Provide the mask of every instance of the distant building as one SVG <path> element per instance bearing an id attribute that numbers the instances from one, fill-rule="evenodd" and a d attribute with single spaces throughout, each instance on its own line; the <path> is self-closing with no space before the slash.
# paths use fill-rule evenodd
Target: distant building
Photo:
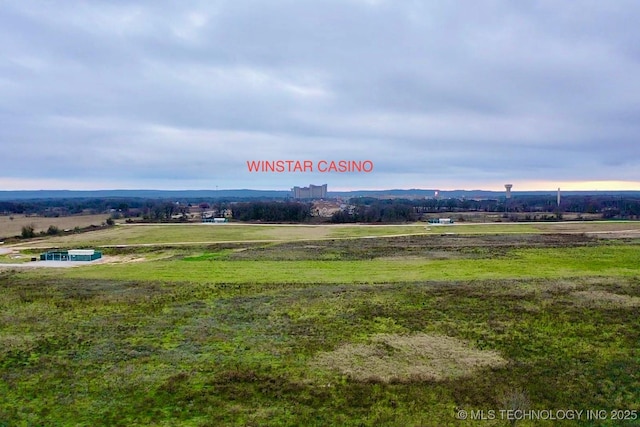
<path id="1" fill-rule="evenodd" d="M 308 187 L 298 187 L 296 186 L 292 188 L 292 194 L 293 198 L 298 199 L 322 199 L 327 197 L 327 184 L 322 185 L 318 186 L 312 184 Z"/>
<path id="2" fill-rule="evenodd" d="M 511 192 L 513 185 L 511 184 L 506 184 L 504 185 L 506 192 L 506 199 L 510 199 L 511 197 Z"/>
<path id="3" fill-rule="evenodd" d="M 204 219 L 223 218 L 228 218 L 226 219 L 232 218 L 233 214 L 231 209 L 224 209 L 220 210 L 214 209 L 213 210 L 203 211 L 200 215 L 203 221 L 204 222 L 208 222 L 203 220 L 206 220 Z M 214 221 L 207 221 L 209 222 L 213 222 Z"/>
<path id="4" fill-rule="evenodd" d="M 216 223 L 214 224 L 227 223 L 228 221 L 228 219 L 224 217 L 203 217 L 202 220 L 203 223 Z"/>
<path id="5" fill-rule="evenodd" d="M 61 251 L 49 251 L 45 253 L 40 255 L 40 261 L 91 261 L 96 260 L 101 258 L 102 256 L 101 252 L 90 249 L 73 249 L 75 250 Z"/>
<path id="6" fill-rule="evenodd" d="M 434 218 L 430 219 L 429 218 L 429 223 L 432 224 L 439 224 L 443 225 L 448 224 L 453 224 L 454 222 L 452 219 L 448 218 L 438 218 L 432 219 Z"/>

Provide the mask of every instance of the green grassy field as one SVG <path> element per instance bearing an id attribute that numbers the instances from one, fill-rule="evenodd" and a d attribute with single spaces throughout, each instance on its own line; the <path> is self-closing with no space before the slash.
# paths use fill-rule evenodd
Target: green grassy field
<path id="1" fill-rule="evenodd" d="M 289 228 L 283 243 L 254 243 L 279 227 L 223 228 L 227 243 L 163 246 L 168 242 L 183 241 L 187 228 L 143 226 L 130 229 L 144 235 L 122 236 L 135 243 L 161 242 L 161 246 L 105 249 L 107 263 L 68 269 L 0 270 L 0 425 L 185 426 L 327 426 L 514 426 L 499 410 L 605 410 L 608 419 L 546 420 L 516 420 L 515 425 L 638 425 L 640 414 L 640 318 L 640 243 L 636 240 L 601 240 L 581 235 L 514 234 L 488 229 L 494 234 L 443 235 L 307 241 L 300 236 L 320 237 L 317 230 Z M 480 412 L 494 413 L 494 419 L 478 420 Z M 336 237 L 353 237 L 345 226 Z M 405 227 L 386 227 L 407 235 Z M 626 422 L 611 419 L 626 414 Z"/>
<path id="2" fill-rule="evenodd" d="M 228 283 L 376 283 L 436 280 L 455 280 L 525 278 L 554 278 L 588 276 L 635 276 L 640 274 L 640 252 L 637 246 L 611 245 L 591 247 L 569 248 L 524 249 L 511 251 L 499 258 L 461 259 L 427 259 L 399 257 L 392 259 L 354 260 L 317 260 L 313 259 L 289 261 L 285 260 L 229 260 L 229 254 L 211 252 L 186 254 L 186 258 L 176 255 L 144 262 L 93 265 L 60 271 L 35 272 L 28 274 L 35 277 L 47 276 L 80 279 L 98 279 L 106 277 L 112 279 L 130 281 L 146 281 Z"/>

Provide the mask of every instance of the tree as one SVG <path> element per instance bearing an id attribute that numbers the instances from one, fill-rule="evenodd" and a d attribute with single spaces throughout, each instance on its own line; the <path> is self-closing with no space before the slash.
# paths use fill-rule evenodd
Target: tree
<path id="1" fill-rule="evenodd" d="M 33 224 L 29 224 L 22 227 L 21 234 L 22 238 L 31 238 L 35 237 L 35 227 Z"/>

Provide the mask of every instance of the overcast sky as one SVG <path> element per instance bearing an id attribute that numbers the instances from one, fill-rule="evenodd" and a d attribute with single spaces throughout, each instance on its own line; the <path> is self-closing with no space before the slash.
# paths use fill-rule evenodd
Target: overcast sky
<path id="1" fill-rule="evenodd" d="M 582 189 L 640 189 L 640 3 L 636 0 L 594 1 L 474 0 L 459 1 L 357 0 L 103 1 L 62 1 L 0 0 L 0 190 L 39 189 L 228 189 L 237 188 L 278 189 L 328 183 L 329 190 L 409 188 L 500 189 L 509 181 L 515 190 Z M 249 173 L 246 162 L 253 160 L 307 160 L 314 163 L 314 173 Z M 370 160 L 375 166 L 371 173 L 316 172 L 319 160 Z"/>

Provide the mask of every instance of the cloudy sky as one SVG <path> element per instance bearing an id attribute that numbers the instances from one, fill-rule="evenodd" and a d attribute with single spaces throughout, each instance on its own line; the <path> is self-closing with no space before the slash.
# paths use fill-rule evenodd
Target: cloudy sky
<path id="1" fill-rule="evenodd" d="M 640 189 L 640 4 L 637 0 L 593 1 L 477 0 L 348 0 L 90 1 L 0 0 L 0 190 L 41 189 L 228 189 L 237 188 L 278 189 L 327 183 L 330 190 L 407 188 L 500 189 L 510 181 L 516 190 L 581 189 Z M 268 173 L 248 172 L 247 160 L 306 160 L 314 163 L 314 172 Z M 368 173 L 317 172 L 319 161 L 370 160 L 375 169 Z"/>

